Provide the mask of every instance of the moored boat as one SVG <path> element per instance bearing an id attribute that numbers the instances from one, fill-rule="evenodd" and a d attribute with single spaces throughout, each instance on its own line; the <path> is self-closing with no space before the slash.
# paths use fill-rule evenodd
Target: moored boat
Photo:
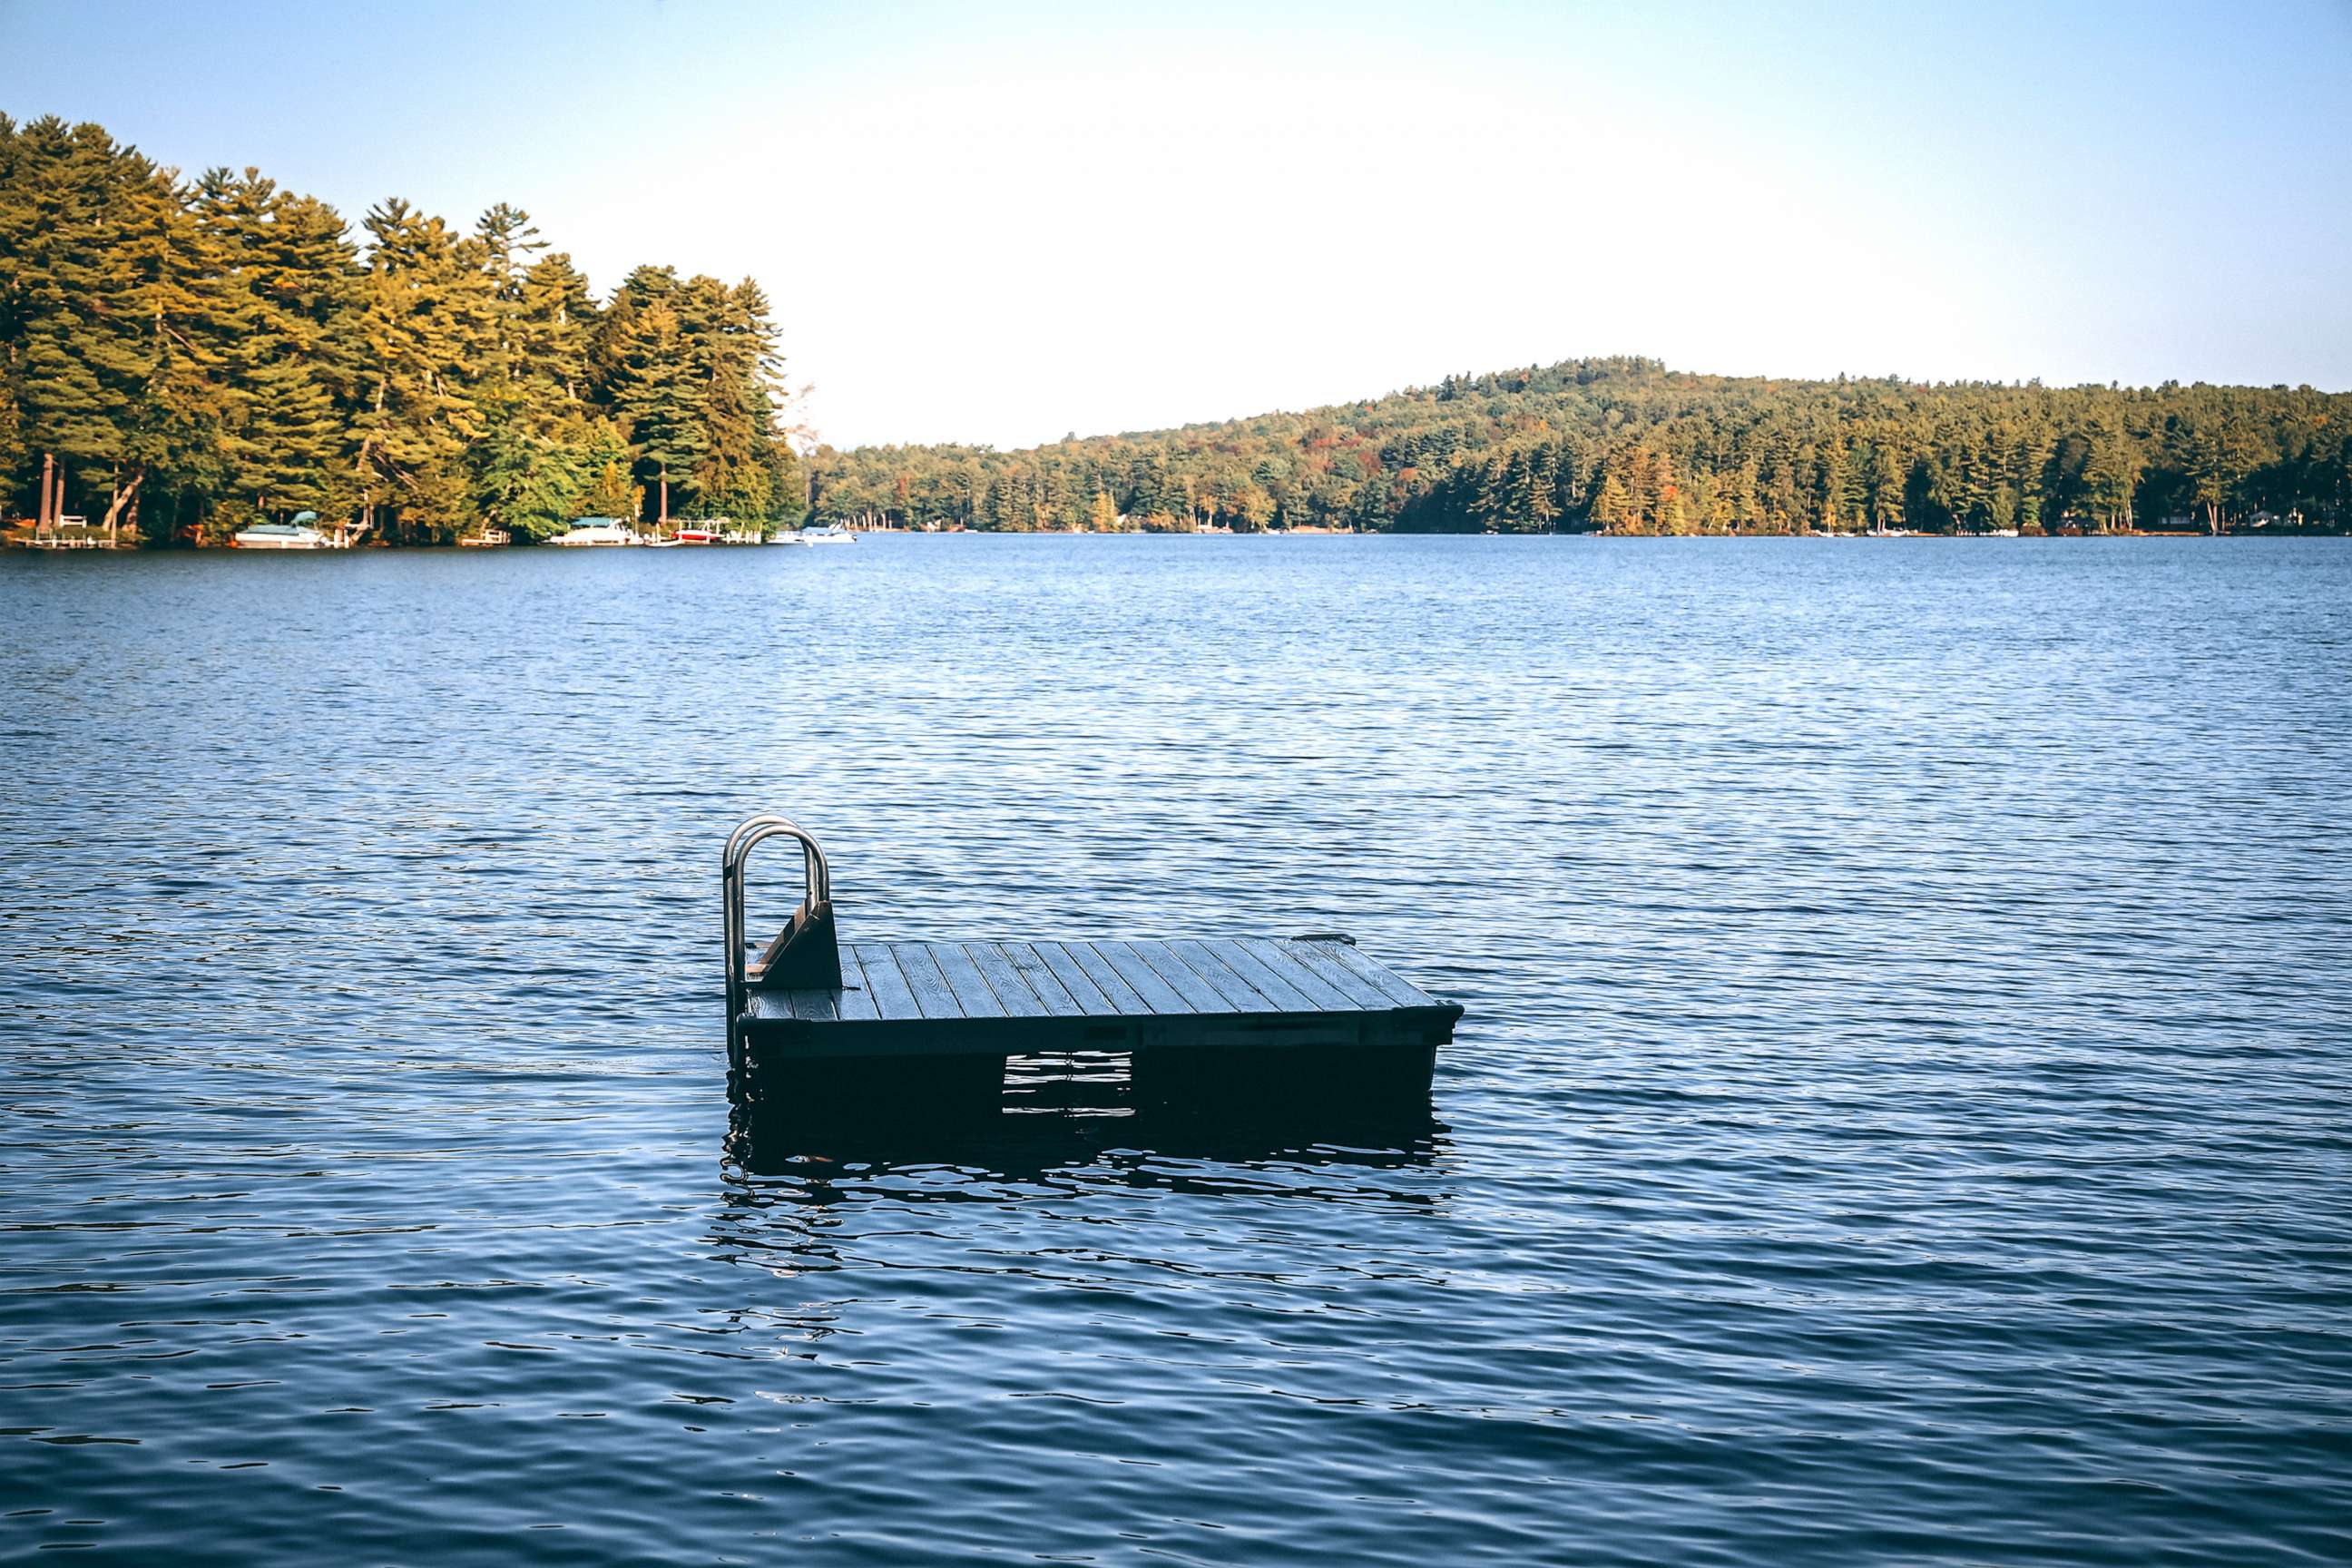
<path id="1" fill-rule="evenodd" d="M 856 542 L 856 534 L 835 524 L 827 524 L 805 529 L 782 536 L 782 542 L 812 546 L 823 544 L 844 544 Z"/>
<path id="2" fill-rule="evenodd" d="M 641 542 L 634 529 L 621 520 L 613 518 L 583 518 L 575 521 L 570 531 L 551 540 L 551 544 L 569 547 L 616 546 L 635 545 Z"/>
<path id="3" fill-rule="evenodd" d="M 320 550 L 333 547 L 333 542 L 325 533 L 309 525 L 307 520 L 315 520 L 316 513 L 303 512 L 293 521 L 285 523 L 270 522 L 258 523 L 234 535 L 231 542 L 235 548 L 257 550 Z"/>

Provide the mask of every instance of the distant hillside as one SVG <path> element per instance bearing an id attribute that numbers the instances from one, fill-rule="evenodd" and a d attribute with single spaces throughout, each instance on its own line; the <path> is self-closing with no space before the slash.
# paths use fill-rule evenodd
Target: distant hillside
<path id="1" fill-rule="evenodd" d="M 1674 372 L 1651 360 L 1611 357 L 1460 378 L 1364 402 L 1171 430 L 1069 440 L 1014 453 L 956 446 L 820 449 L 811 467 L 814 512 L 830 521 L 863 518 L 992 530 L 1231 528 L 1691 533 L 1867 530 L 2100 531 L 2154 526 L 2341 531 L 2352 519 L 2352 394 L 2168 384 L 2154 389 L 1737 378 Z"/>

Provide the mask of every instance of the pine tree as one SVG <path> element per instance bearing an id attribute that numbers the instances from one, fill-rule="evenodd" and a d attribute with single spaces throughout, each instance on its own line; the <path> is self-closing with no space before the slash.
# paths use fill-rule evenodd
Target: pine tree
<path id="1" fill-rule="evenodd" d="M 705 425 L 693 485 L 703 506 L 749 517 L 766 517 L 772 512 L 772 448 L 780 443 L 774 424 L 772 384 L 776 360 L 774 333 L 765 293 L 749 278 L 730 289 L 698 276 L 688 287 L 694 306 L 688 331 L 694 371 L 706 385 L 703 415 Z"/>
<path id="2" fill-rule="evenodd" d="M 1843 447 L 1832 445 L 1821 449 L 1816 455 L 1815 478 L 1811 498 L 1813 525 L 1823 532 L 1838 531 L 1845 510 L 1849 465 Z"/>
<path id="3" fill-rule="evenodd" d="M 374 242 L 369 257 L 358 333 L 358 497 L 368 519 L 393 538 L 421 541 L 451 539 L 472 518 L 465 461 L 468 449 L 488 429 L 473 387 L 486 363 L 493 361 L 492 291 L 477 241 L 457 236 L 439 217 L 426 217 L 395 197 L 371 210 L 363 225 Z"/>
<path id="4" fill-rule="evenodd" d="M 611 408 L 629 441 L 638 477 L 655 488 L 657 524 L 666 524 L 670 515 L 670 487 L 691 479 L 706 448 L 709 380 L 692 361 L 681 310 L 684 290 L 673 268 L 644 267 L 629 275 L 604 316 L 599 332 L 596 358 Z"/>
<path id="5" fill-rule="evenodd" d="M 594 489 L 608 501 L 621 498 L 626 488 L 603 485 L 604 469 L 626 447 L 609 417 L 582 398 L 589 379 L 589 347 L 597 312 L 586 282 L 564 255 L 541 256 L 546 247 L 527 212 L 501 203 L 478 219 L 476 236 L 487 291 L 488 345 L 473 382 L 484 427 L 467 451 L 471 500 L 484 523 L 531 540 L 548 537 L 582 514 Z"/>
<path id="6" fill-rule="evenodd" d="M 1891 442 L 1883 441 L 1872 448 L 1873 461 L 1869 479 L 1870 515 L 1876 531 L 1898 531 L 1906 526 L 1906 492 L 1908 481 L 1908 464 Z"/>
<path id="7" fill-rule="evenodd" d="M 360 284 L 355 251 L 344 238 L 341 216 L 312 198 L 292 195 L 248 168 L 240 175 L 212 170 L 196 184 L 195 221 L 213 241 L 233 328 L 224 342 L 222 371 L 226 396 L 222 445 L 229 473 L 225 493 L 243 505 L 278 518 L 300 510 L 345 511 L 352 495 L 355 444 L 344 410 L 355 372 L 354 325 Z"/>
<path id="8" fill-rule="evenodd" d="M 50 118 L 26 127 L 16 149 L 26 157 L 10 205 L 26 204 L 17 230 L 26 244 L 14 267 L 19 335 L 14 389 L 22 447 L 57 458 L 72 490 L 101 500 L 109 528 L 119 528 L 152 473 L 163 469 L 205 488 L 221 478 L 219 342 L 228 329 L 222 288 L 175 177 L 89 125 L 72 128 Z"/>
<path id="9" fill-rule="evenodd" d="M 534 398 L 545 406 L 559 401 L 577 408 L 590 392 L 590 348 L 600 314 L 587 279 L 576 269 L 568 254 L 555 253 L 534 260 L 521 279 L 518 357 L 520 376 L 538 387 Z"/>
<path id="10" fill-rule="evenodd" d="M 1633 498 L 1615 464 L 1605 467 L 1591 510 L 1592 521 L 1605 532 L 1633 531 L 1634 516 Z"/>

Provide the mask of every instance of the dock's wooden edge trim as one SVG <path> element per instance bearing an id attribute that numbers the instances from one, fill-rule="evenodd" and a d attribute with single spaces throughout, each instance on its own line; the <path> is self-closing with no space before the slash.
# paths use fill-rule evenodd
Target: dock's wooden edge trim
<path id="1" fill-rule="evenodd" d="M 1448 1044 L 1463 1009 L 1454 1003 L 1352 1012 L 1228 1011 L 1209 1015 L 1123 1015 L 1002 1016 L 955 1020 L 917 1019 L 819 1020 L 773 1016 L 755 1006 L 740 1022 L 747 1044 L 763 1055 L 806 1059 L 843 1057 L 1013 1055 L 1092 1049 L 1108 1051 L 1179 1050 L 1238 1047 L 1404 1048 Z"/>

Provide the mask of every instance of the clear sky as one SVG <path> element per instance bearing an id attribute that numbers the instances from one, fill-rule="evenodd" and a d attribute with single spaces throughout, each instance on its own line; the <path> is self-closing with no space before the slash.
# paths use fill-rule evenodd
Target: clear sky
<path id="1" fill-rule="evenodd" d="M 358 217 L 391 195 L 460 220 L 512 200 L 605 289 L 641 260 L 763 281 L 777 303 L 793 380 L 816 384 L 809 413 L 830 441 L 1033 441 L 1348 400 L 1464 372 L 1621 352 L 1720 373 L 2145 383 L 2178 378 L 2352 388 L 2352 2 L 1769 6 L 1448 4 L 909 6 L 606 0 L 559 4 L 124 4 L 115 0 L 0 0 L 0 111 L 92 120 L 181 169 L 251 164 Z"/>

